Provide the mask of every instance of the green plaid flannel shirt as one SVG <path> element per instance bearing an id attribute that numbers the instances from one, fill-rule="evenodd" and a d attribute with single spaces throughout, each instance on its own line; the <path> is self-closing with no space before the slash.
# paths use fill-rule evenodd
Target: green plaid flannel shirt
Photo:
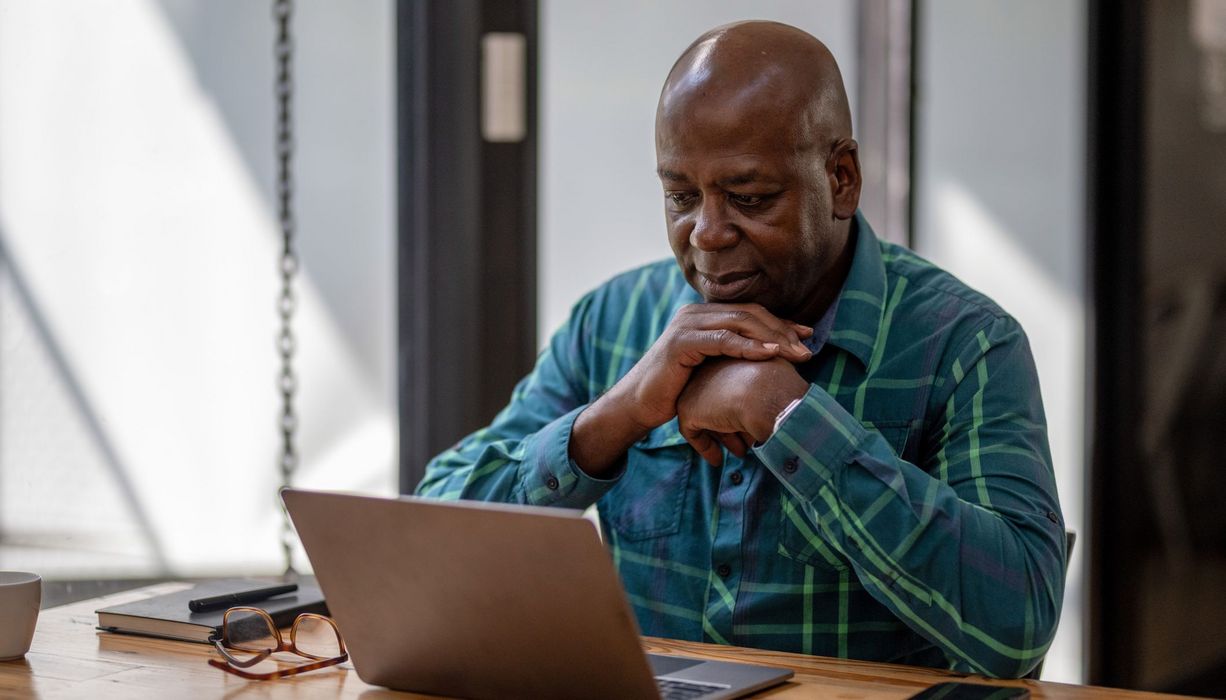
<path id="1" fill-rule="evenodd" d="M 814 358 L 797 367 L 811 388 L 770 439 L 742 459 L 727 453 L 722 469 L 706 464 L 681 437 L 674 418 L 631 448 L 620 476 L 605 481 L 585 475 L 568 457 L 568 439 L 577 414 L 620 379 L 650 347 L 681 305 L 701 302 L 673 261 L 662 261 L 620 275 L 581 299 L 493 423 L 432 460 L 418 491 L 421 495 L 581 508 L 596 504 L 604 537 L 644 634 L 821 655 L 942 667 L 1003 677 L 1025 675 L 1042 659 L 1053 637 L 1061 608 L 1065 568 L 1065 540 L 1035 367 L 1020 325 L 990 300 L 906 249 L 880 241 L 857 213 L 854 261 L 839 298 L 811 341 Z"/>

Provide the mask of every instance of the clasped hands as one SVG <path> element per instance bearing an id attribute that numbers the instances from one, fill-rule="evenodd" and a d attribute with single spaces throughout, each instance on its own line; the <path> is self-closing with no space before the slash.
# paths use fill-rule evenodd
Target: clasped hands
<path id="1" fill-rule="evenodd" d="M 811 358 L 811 352 L 799 342 L 811 336 L 814 329 L 778 318 L 758 304 L 703 303 L 683 307 L 655 343 L 623 379 L 603 397 L 616 402 L 620 410 L 644 433 L 678 416 L 681 434 L 709 464 L 723 465 L 722 445 L 741 458 L 751 446 L 770 438 L 777 416 L 791 401 L 804 395 L 809 386 L 794 366 Z"/>

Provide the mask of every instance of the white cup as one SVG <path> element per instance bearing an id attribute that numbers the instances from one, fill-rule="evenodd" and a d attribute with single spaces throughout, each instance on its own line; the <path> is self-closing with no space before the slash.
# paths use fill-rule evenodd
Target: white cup
<path id="1" fill-rule="evenodd" d="M 9 571 L 0 571 L 0 661 L 22 658 L 29 649 L 34 633 L 41 602 L 42 580 L 39 575 L 27 572 Z"/>

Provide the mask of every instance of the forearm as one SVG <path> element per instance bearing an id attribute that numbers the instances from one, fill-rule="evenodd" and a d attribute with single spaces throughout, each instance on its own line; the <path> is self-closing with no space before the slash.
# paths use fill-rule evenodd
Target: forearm
<path id="1" fill-rule="evenodd" d="M 629 417 L 629 412 L 620 403 L 619 395 L 615 386 L 612 391 L 603 395 L 580 413 L 574 423 L 569 444 L 569 457 L 581 470 L 595 478 L 605 479 L 617 476 L 624 467 L 626 455 L 631 446 L 647 435 L 651 428 L 643 426 Z"/>

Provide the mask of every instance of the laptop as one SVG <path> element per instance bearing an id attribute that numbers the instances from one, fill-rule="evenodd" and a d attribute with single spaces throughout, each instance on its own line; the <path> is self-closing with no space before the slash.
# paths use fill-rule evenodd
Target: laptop
<path id="1" fill-rule="evenodd" d="M 447 502 L 409 497 L 395 499 L 284 488 L 282 497 L 307 553 L 330 610 L 345 639 L 356 673 L 365 682 L 394 689 L 465 698 L 734 698 L 780 683 L 794 675 L 788 669 L 644 653 L 635 620 L 609 555 L 592 524 L 579 511 L 465 501 Z"/>

